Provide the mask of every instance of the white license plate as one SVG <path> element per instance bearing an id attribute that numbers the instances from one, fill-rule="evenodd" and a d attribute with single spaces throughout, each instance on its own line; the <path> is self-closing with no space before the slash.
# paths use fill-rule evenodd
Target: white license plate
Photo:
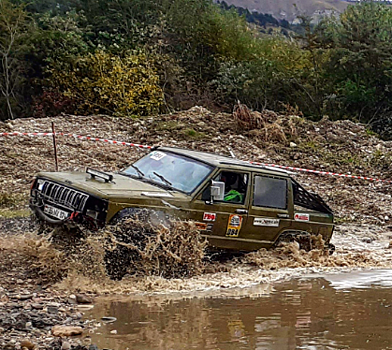
<path id="1" fill-rule="evenodd" d="M 45 205 L 44 208 L 44 212 L 58 219 L 63 220 L 69 217 L 69 213 L 65 211 L 59 209 L 49 205 Z"/>

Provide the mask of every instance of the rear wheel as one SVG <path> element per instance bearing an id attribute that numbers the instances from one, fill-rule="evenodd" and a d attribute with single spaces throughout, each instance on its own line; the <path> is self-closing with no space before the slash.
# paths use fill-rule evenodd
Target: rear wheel
<path id="1" fill-rule="evenodd" d="M 308 252 L 314 248 L 310 233 L 309 232 L 301 231 L 286 231 L 280 236 L 274 246 L 277 247 L 283 243 L 289 243 L 296 242 L 299 244 L 299 248 Z"/>

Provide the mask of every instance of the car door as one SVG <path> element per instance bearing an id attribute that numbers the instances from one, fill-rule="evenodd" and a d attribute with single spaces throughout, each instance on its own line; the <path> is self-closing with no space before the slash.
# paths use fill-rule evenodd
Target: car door
<path id="1" fill-rule="evenodd" d="M 250 179 L 250 172 L 234 171 L 229 171 L 245 180 L 241 190 L 242 202 L 218 201 L 213 201 L 211 204 L 210 198 L 207 194 L 209 189 L 210 184 L 207 184 L 193 202 L 192 205 L 193 214 L 196 220 L 206 230 L 203 230 L 203 236 L 207 237 L 211 245 L 215 246 L 219 248 L 234 249 L 244 249 L 237 243 L 241 241 L 242 229 L 246 225 L 250 193 L 249 187 Z M 223 170 L 218 172 L 214 179 L 221 179 L 223 173 L 228 171 Z"/>
<path id="2" fill-rule="evenodd" d="M 255 246 L 268 248 L 273 244 L 280 232 L 286 228 L 290 227 L 293 214 L 291 209 L 292 194 L 289 178 L 259 173 L 252 173 L 252 185 L 253 189 L 250 201 L 248 219 L 243 229 L 243 237 L 254 242 Z"/>

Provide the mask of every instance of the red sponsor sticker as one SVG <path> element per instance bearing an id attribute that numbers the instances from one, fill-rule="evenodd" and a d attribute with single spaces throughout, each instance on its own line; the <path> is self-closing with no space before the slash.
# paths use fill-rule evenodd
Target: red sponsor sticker
<path id="1" fill-rule="evenodd" d="M 205 212 L 203 216 L 203 221 L 215 221 L 216 219 L 216 213 L 211 213 Z"/>
<path id="2" fill-rule="evenodd" d="M 207 224 L 205 223 L 195 222 L 195 224 L 197 228 L 197 229 L 205 231 L 203 230 L 207 230 Z"/>
<path id="3" fill-rule="evenodd" d="M 309 221 L 310 217 L 309 219 L 309 214 L 297 213 L 295 213 L 294 219 L 297 221 Z"/>

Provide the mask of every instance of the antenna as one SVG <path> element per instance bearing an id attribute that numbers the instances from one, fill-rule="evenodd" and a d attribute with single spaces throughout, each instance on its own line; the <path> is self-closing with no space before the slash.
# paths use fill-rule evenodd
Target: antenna
<path id="1" fill-rule="evenodd" d="M 237 158 L 231 148 L 231 147 L 228 146 L 227 148 L 232 158 L 237 159 Z"/>

